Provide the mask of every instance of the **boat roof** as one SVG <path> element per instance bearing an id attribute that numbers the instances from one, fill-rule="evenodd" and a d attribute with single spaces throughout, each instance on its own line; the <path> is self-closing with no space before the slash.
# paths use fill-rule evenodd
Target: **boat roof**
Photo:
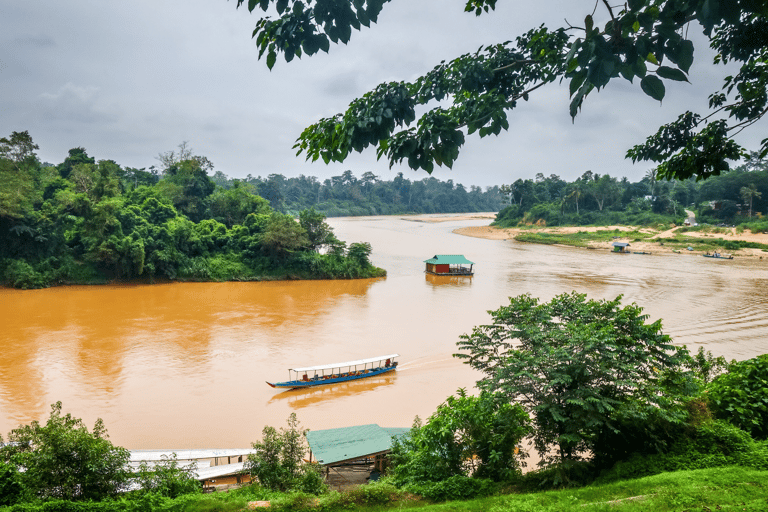
<path id="1" fill-rule="evenodd" d="M 320 370 L 331 369 L 350 366 L 360 365 L 399 357 L 399 354 L 392 354 L 386 355 L 364 359 L 345 362 L 330 364 L 309 367 L 291 368 L 288 370 L 299 372 L 313 371 Z"/>
<path id="2" fill-rule="evenodd" d="M 470 261 L 463 256 L 465 255 L 436 255 L 429 259 L 424 261 L 425 263 L 436 264 L 474 264 L 474 262 Z"/>
<path id="3" fill-rule="evenodd" d="M 612 245 L 616 247 L 625 247 L 630 246 L 630 244 L 625 242 L 613 242 L 613 244 Z"/>

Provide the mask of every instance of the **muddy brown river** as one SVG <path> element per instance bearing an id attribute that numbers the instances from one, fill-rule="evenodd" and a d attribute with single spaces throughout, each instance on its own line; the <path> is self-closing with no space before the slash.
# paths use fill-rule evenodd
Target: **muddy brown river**
<path id="1" fill-rule="evenodd" d="M 500 307 L 509 297 L 528 292 L 544 300 L 574 289 L 593 298 L 613 298 L 620 294 L 643 307 L 651 320 L 662 318 L 665 332 L 694 351 L 700 346 L 731 359 L 744 359 L 768 352 L 768 263 L 758 260 L 715 260 L 687 255 L 615 255 L 607 252 L 470 238 L 451 233 L 457 227 L 488 224 L 488 220 L 453 220 L 436 224 L 391 217 L 330 219 L 338 237 L 348 242 L 367 241 L 373 245 L 372 261 L 390 272 L 387 278 L 375 280 L 244 283 L 181 283 L 152 285 L 80 286 L 28 291 L 0 289 L 0 431 L 4 434 L 20 424 L 47 417 L 51 403 L 61 400 L 65 410 L 93 425 L 98 416 L 104 420 L 113 442 L 128 448 L 212 448 L 245 447 L 258 438 L 264 425 L 282 426 L 292 411 L 306 428 L 319 429 L 371 423 L 389 427 L 409 427 L 417 414 L 423 418 L 459 387 L 471 388 L 478 375 L 452 356 L 458 336 L 489 320 L 486 311 Z M 400 367 L 394 375 L 300 391 L 280 391 L 267 386 L 266 380 L 286 380 L 289 368 L 358 359 L 399 352 Z M 423 261 L 436 254 L 462 254 L 476 263 L 474 278 L 437 278 L 423 274 Z"/>

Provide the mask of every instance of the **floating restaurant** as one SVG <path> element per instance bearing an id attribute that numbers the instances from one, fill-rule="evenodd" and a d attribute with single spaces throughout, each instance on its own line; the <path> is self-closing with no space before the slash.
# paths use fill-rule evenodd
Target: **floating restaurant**
<path id="1" fill-rule="evenodd" d="M 462 255 L 436 255 L 425 261 L 426 265 L 425 272 L 428 274 L 444 276 L 472 276 L 473 272 L 472 268 L 474 263 L 468 260 Z M 464 266 L 469 264 L 469 267 Z"/>

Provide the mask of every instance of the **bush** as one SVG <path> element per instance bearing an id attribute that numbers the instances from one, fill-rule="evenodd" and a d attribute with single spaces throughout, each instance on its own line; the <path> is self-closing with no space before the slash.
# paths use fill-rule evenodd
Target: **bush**
<path id="1" fill-rule="evenodd" d="M 301 429 L 295 413 L 292 413 L 287 421 L 289 428 L 283 428 L 279 431 L 269 425 L 263 428 L 261 442 L 252 443 L 252 446 L 257 452 L 248 456 L 243 469 L 249 473 L 252 479 L 256 478 L 262 487 L 270 490 L 279 491 L 297 490 L 314 494 L 319 494 L 327 490 L 327 486 L 323 483 L 317 467 L 311 464 L 302 463 L 306 448 L 304 442 L 307 430 Z"/>
<path id="2" fill-rule="evenodd" d="M 12 505 L 22 498 L 23 488 L 20 482 L 18 470 L 13 465 L 5 463 L 0 460 L 0 507 L 5 506 Z M 0 443 L 3 441 L 0 438 Z"/>
<path id="3" fill-rule="evenodd" d="M 196 463 L 190 466 L 180 466 L 175 453 L 169 458 L 165 458 L 150 468 L 146 463 L 142 463 L 138 472 L 137 481 L 143 492 L 157 494 L 164 497 L 173 498 L 184 494 L 199 493 L 202 489 L 200 483 L 195 476 Z"/>
<path id="4" fill-rule="evenodd" d="M 127 485 L 130 475 L 127 466 L 129 451 L 115 446 L 108 439 L 106 429 L 99 418 L 91 433 L 81 420 L 61 413 L 61 402 L 53 404 L 50 416 L 45 425 L 40 425 L 37 421 L 14 430 L 9 435 L 10 443 L 2 448 L 2 457 L 25 469 L 19 473 L 22 485 L 32 496 L 45 500 L 59 499 L 72 500 L 100 500 L 115 496 Z"/>
<path id="5" fill-rule="evenodd" d="M 755 439 L 768 439 L 768 353 L 755 358 L 731 364 L 728 372 L 718 377 L 708 386 L 707 391 L 716 417 L 727 421 L 750 433 Z"/>
<path id="6" fill-rule="evenodd" d="M 407 491 L 420 495 L 432 501 L 438 502 L 443 501 L 465 500 L 490 496 L 499 493 L 500 485 L 488 479 L 474 478 L 462 475 L 455 475 L 438 482 L 430 482 L 411 485 L 406 488 Z"/>
<path id="7" fill-rule="evenodd" d="M 717 420 L 705 423 L 689 432 L 673 445 L 668 452 L 650 455 L 635 454 L 627 460 L 618 463 L 612 468 L 601 475 L 598 481 L 604 482 L 643 477 L 664 472 L 720 467 L 732 465 L 739 465 L 760 470 L 768 469 L 768 446 L 763 443 L 756 442 L 748 433 L 726 422 Z"/>
<path id="8" fill-rule="evenodd" d="M 19 259 L 6 260 L 5 265 L 5 270 L 3 274 L 3 280 L 7 285 L 15 288 L 28 289 L 42 288 L 49 285 L 50 278 L 44 274 L 35 270 L 31 265 L 24 261 Z"/>

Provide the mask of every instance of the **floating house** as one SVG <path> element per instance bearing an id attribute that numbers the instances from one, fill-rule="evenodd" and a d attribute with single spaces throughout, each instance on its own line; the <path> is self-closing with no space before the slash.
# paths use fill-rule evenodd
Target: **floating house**
<path id="1" fill-rule="evenodd" d="M 451 276 L 473 276 L 472 268 L 474 263 L 468 260 L 462 255 L 436 255 L 433 257 L 424 261 L 426 264 L 425 272 L 432 275 Z M 464 266 L 469 264 L 469 267 Z"/>
<path id="2" fill-rule="evenodd" d="M 611 245 L 613 245 L 613 251 L 611 252 L 625 254 L 630 254 L 629 248 L 630 244 L 625 242 L 615 242 Z"/>

